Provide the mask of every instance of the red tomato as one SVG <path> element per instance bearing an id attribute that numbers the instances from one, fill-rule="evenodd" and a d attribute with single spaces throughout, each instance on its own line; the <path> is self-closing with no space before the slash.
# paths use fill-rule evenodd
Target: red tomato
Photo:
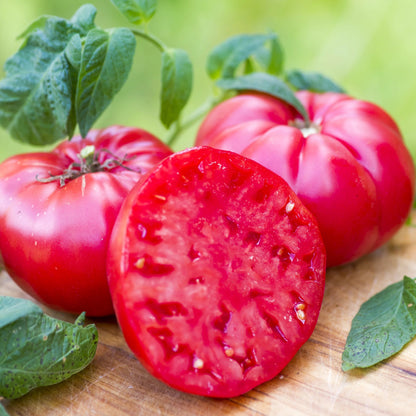
<path id="1" fill-rule="evenodd" d="M 165 157 L 172 153 L 169 148 L 148 132 L 138 129 L 115 126 L 103 130 L 90 132 L 86 139 L 76 137 L 59 145 L 53 151 L 23 154 L 9 158 L 0 164 L 0 259 L 10 275 L 20 287 L 42 302 L 54 308 L 75 313 L 86 311 L 88 315 L 97 316 L 114 313 L 106 279 L 106 262 L 107 246 L 112 228 L 122 202 L 129 191 L 142 175 Z M 61 175 L 71 164 L 80 162 L 79 153 L 86 145 L 94 145 L 99 164 L 94 171 L 64 181 L 63 187 L 58 179 L 45 183 L 41 181 L 55 175 Z M 110 162 L 110 159 L 118 159 L 117 163 Z"/>
<path id="2" fill-rule="evenodd" d="M 415 175 L 413 162 L 396 124 L 388 114 L 374 104 L 354 99 L 344 94 L 332 93 L 319 94 L 303 91 L 296 94 L 309 113 L 312 123 L 308 127 L 293 109 L 281 101 L 270 96 L 258 94 L 243 94 L 230 99 L 215 107 L 201 125 L 196 141 L 196 145 L 206 145 L 234 151 L 257 161 L 283 177 L 316 217 L 326 246 L 328 267 L 348 262 L 374 250 L 390 239 L 407 218 L 414 198 Z"/>
<path id="3" fill-rule="evenodd" d="M 310 336 L 315 326 L 323 297 L 325 269 L 325 250 L 316 221 L 285 182 L 277 175 L 253 161 L 237 154 L 202 146 L 181 152 L 167 158 L 136 186 L 125 200 L 113 230 L 109 251 L 108 270 L 110 288 L 118 321 L 130 348 L 152 374 L 175 388 L 190 393 L 218 397 L 229 397 L 239 395 L 277 375 Z"/>

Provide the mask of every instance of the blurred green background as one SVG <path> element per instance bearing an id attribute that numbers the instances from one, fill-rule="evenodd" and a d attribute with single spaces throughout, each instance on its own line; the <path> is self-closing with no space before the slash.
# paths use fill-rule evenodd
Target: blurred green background
<path id="1" fill-rule="evenodd" d="M 262 33 L 273 30 L 279 34 L 285 50 L 286 68 L 320 71 L 337 81 L 353 96 L 377 103 L 392 115 L 399 125 L 413 156 L 416 157 L 416 118 L 414 114 L 416 107 L 416 27 L 414 20 L 416 13 L 416 1 L 411 0 L 200 0 L 159 0 L 157 13 L 150 23 L 150 30 L 170 46 L 187 50 L 194 65 L 194 89 L 185 113 L 191 112 L 210 95 L 212 86 L 205 73 L 205 60 L 212 48 L 230 36 L 242 33 Z M 160 55 L 156 49 L 143 41 L 139 41 L 132 72 L 125 86 L 95 125 L 101 127 L 113 124 L 120 124 L 143 127 L 162 138 L 166 137 L 166 132 L 159 121 L 159 85 Z M 46 14 L 69 18 L 84 1 L 80 0 L 0 0 L 0 63 L 2 67 L 6 59 L 20 47 L 16 37 L 38 16 Z M 96 22 L 102 28 L 129 25 L 109 0 L 91 0 L 98 10 Z M 0 160 L 17 152 L 30 151 L 31 147 L 13 141 L 5 130 L 0 130 Z M 175 151 L 191 145 L 197 126 L 193 127 L 175 144 Z"/>

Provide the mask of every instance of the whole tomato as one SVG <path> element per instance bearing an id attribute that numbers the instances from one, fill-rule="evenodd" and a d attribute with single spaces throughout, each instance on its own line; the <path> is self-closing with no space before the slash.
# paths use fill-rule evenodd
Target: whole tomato
<path id="1" fill-rule="evenodd" d="M 9 274 L 21 288 L 45 304 L 56 309 L 77 313 L 84 311 L 91 316 L 102 316 L 114 313 L 106 276 L 107 246 L 114 222 L 124 198 L 140 177 L 172 152 L 168 147 L 151 134 L 141 129 L 118 126 L 113 126 L 102 130 L 91 131 L 85 139 L 78 137 L 60 144 L 53 151 L 22 154 L 11 157 L 0 164 L 0 260 Z"/>
<path id="2" fill-rule="evenodd" d="M 405 145 L 401 134 L 394 120 L 378 106 L 340 93 L 315 93 L 300 90 L 296 95 L 309 114 L 311 122 L 308 126 L 294 109 L 280 100 L 264 94 L 248 93 L 236 96 L 220 104 L 210 112 L 200 127 L 196 140 L 196 145 L 207 145 L 237 152 L 262 164 L 283 177 L 315 216 L 320 227 L 327 251 L 327 266 L 333 266 L 348 262 L 374 250 L 390 239 L 407 218 L 414 198 L 415 173 L 412 159 Z"/>

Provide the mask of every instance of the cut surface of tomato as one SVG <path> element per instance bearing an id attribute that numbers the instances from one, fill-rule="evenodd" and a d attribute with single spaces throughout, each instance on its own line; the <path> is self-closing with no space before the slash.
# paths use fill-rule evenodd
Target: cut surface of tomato
<path id="1" fill-rule="evenodd" d="M 195 394 L 217 397 L 237 396 L 274 377 L 281 371 L 310 336 L 316 324 L 323 296 L 326 258 L 324 246 L 316 221 L 282 178 L 255 162 L 235 153 L 207 147 L 199 147 L 176 153 L 163 161 L 131 191 L 123 205 L 113 230 L 108 259 L 109 284 L 118 321 L 129 346 L 146 368 L 154 375 L 176 389 Z"/>

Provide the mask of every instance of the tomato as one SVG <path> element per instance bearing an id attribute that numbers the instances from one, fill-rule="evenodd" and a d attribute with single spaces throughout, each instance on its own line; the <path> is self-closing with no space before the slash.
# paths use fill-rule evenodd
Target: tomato
<path id="1" fill-rule="evenodd" d="M 257 163 L 235 153 L 206 147 L 183 150 L 167 158 L 133 188 L 123 204 L 111 237 L 108 261 L 109 284 L 118 321 L 129 346 L 146 368 L 155 376 L 177 389 L 194 394 L 218 397 L 229 397 L 239 395 L 276 376 L 310 336 L 316 324 L 323 296 L 325 272 L 325 249 L 316 221 L 283 179 Z"/>
<path id="2" fill-rule="evenodd" d="M 108 242 L 112 228 L 122 202 L 129 191 L 141 176 L 161 160 L 172 153 L 169 148 L 148 132 L 139 129 L 117 126 L 102 130 L 91 131 L 85 139 L 76 137 L 59 145 L 51 152 L 39 152 L 16 155 L 0 163 L 0 259 L 6 270 L 21 288 L 45 304 L 57 309 L 78 313 L 85 311 L 88 315 L 99 316 L 114 313 L 106 279 L 106 258 Z M 82 175 L 79 166 L 73 164 L 79 163 L 81 149 L 94 145 L 97 163 Z M 56 176 L 68 171 L 71 164 L 75 175 L 60 180 Z"/>
<path id="3" fill-rule="evenodd" d="M 236 96 L 220 104 L 211 111 L 201 125 L 196 138 L 196 145 L 207 145 L 240 153 L 259 162 L 284 178 L 303 202 L 316 217 L 327 249 L 327 265 L 332 266 L 352 261 L 376 249 L 389 240 L 405 221 L 411 208 L 414 195 L 415 174 L 413 162 L 395 122 L 384 110 L 374 104 L 356 99 L 340 93 L 314 93 L 302 91 L 296 94 L 310 115 L 311 123 L 308 127 L 296 111 L 278 99 L 264 94 L 248 93 Z"/>

